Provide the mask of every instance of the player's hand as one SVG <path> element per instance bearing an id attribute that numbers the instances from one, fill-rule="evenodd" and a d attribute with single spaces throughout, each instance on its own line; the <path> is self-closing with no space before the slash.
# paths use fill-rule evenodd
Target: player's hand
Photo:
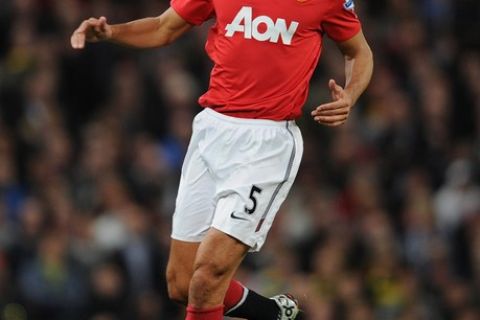
<path id="1" fill-rule="evenodd" d="M 91 18 L 82 22 L 78 28 L 74 32 L 71 37 L 71 44 L 74 49 L 83 49 L 86 42 L 97 42 L 110 39 L 112 36 L 112 28 L 107 22 L 106 17 L 100 17 L 99 19 L 95 18 Z"/>
<path id="2" fill-rule="evenodd" d="M 332 79 L 329 82 L 329 87 L 333 101 L 329 103 L 323 104 L 317 107 L 311 114 L 314 118 L 315 121 L 321 124 L 334 127 L 339 126 L 345 123 L 350 113 L 353 103 L 352 99 L 348 93 Z"/>

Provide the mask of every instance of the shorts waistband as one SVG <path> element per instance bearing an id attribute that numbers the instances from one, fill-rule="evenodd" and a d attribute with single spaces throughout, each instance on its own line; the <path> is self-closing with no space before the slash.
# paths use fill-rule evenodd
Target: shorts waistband
<path id="1" fill-rule="evenodd" d="M 229 116 L 218 112 L 210 108 L 206 107 L 201 113 L 205 113 L 210 116 L 214 117 L 223 121 L 237 124 L 250 125 L 268 126 L 285 127 L 289 125 L 294 125 L 296 124 L 294 120 L 282 120 L 278 121 L 265 119 L 257 119 L 241 118 Z"/>

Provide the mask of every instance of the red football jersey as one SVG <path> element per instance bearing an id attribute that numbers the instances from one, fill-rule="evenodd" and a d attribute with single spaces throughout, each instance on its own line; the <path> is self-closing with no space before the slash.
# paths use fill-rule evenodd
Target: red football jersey
<path id="1" fill-rule="evenodd" d="M 171 0 L 171 6 L 183 19 L 192 24 L 198 25 L 211 18 L 215 18 L 216 22 L 210 29 L 206 45 L 206 50 L 214 65 L 211 75 L 209 89 L 199 100 L 200 105 L 212 108 L 218 112 L 236 117 L 281 120 L 293 119 L 299 117 L 308 94 L 309 82 L 320 57 L 323 35 L 326 34 L 335 41 L 339 42 L 348 40 L 360 31 L 361 26 L 357 16 L 353 10 L 353 0 L 183 0 Z"/>

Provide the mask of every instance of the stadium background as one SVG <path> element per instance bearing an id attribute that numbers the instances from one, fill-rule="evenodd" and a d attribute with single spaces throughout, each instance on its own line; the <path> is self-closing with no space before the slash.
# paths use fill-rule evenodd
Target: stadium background
<path id="1" fill-rule="evenodd" d="M 199 110 L 195 99 L 207 88 L 210 63 L 202 50 L 206 27 L 194 29 L 174 45 L 160 50 L 138 51 L 106 44 L 93 45 L 79 53 L 69 48 L 69 36 L 84 17 L 106 15 L 112 23 L 159 14 L 169 4 L 164 0 L 79 1 L 73 0 L 0 0 L 0 320 L 46 320 L 183 319 L 179 308 L 168 302 L 163 275 L 168 251 L 170 222 L 182 158 L 188 141 L 192 119 Z M 311 93 L 304 118 L 299 121 L 305 136 L 305 157 L 294 190 L 281 211 L 262 253 L 249 256 L 238 274 L 246 284 L 268 295 L 286 291 L 299 292 L 309 319 L 475 320 L 480 318 L 480 189 L 479 185 L 480 135 L 480 2 L 471 0 L 357 0 L 357 9 L 375 53 L 376 66 L 373 81 L 346 126 L 334 130 L 315 125 L 307 112 L 328 98 L 327 83 L 329 76 L 341 80 L 344 66 L 337 49 L 329 42 L 311 85 Z"/>

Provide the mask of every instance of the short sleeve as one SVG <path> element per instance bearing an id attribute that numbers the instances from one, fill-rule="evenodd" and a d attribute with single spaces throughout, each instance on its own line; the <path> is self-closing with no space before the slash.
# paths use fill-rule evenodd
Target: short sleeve
<path id="1" fill-rule="evenodd" d="M 195 25 L 199 25 L 213 17 L 214 13 L 213 6 L 211 0 L 171 0 L 170 4 L 177 14 L 189 23 Z"/>
<path id="2" fill-rule="evenodd" d="M 354 10 L 354 0 L 331 0 L 333 4 L 322 23 L 322 28 L 330 38 L 336 42 L 342 42 L 350 39 L 358 33 L 361 29 L 361 24 L 359 19 Z"/>

